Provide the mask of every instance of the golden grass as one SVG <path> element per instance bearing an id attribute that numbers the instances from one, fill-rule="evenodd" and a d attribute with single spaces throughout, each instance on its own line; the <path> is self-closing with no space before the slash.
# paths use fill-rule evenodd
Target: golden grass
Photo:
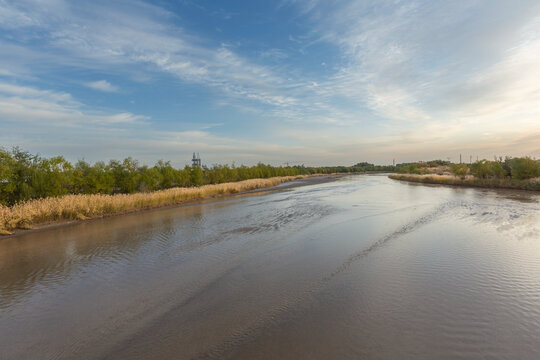
<path id="1" fill-rule="evenodd" d="M 506 178 L 502 179 L 492 178 L 482 179 L 469 175 L 468 175 L 463 178 L 452 175 L 445 175 L 427 174 L 423 175 L 415 174 L 393 174 L 388 176 L 389 178 L 397 180 L 403 180 L 413 182 L 461 186 L 491 188 L 503 188 L 527 190 L 540 191 L 540 182 L 536 179 L 522 180 L 510 179 Z"/>
<path id="2" fill-rule="evenodd" d="M 13 229 L 30 229 L 33 225 L 65 220 L 83 220 L 91 218 L 100 217 L 156 207 L 178 204 L 186 201 L 212 197 L 218 195 L 230 194 L 273 186 L 306 176 L 287 176 L 264 179 L 253 179 L 236 182 L 188 188 L 174 188 L 147 193 L 104 195 L 100 194 L 92 195 L 70 195 L 32 200 L 9 207 L 0 205 L 0 235 L 10 234 Z"/>

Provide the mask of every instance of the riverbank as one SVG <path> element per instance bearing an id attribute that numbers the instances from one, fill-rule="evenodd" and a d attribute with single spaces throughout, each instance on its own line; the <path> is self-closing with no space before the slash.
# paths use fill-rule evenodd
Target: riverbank
<path id="1" fill-rule="evenodd" d="M 0 234 L 4 237 L 10 237 L 18 234 L 70 225 L 83 221 L 170 206 L 186 205 L 201 200 L 223 197 L 229 195 L 237 195 L 260 191 L 282 190 L 289 187 L 313 184 L 334 180 L 336 175 L 301 175 L 260 179 L 252 179 L 243 181 L 186 188 L 175 188 L 147 193 L 104 195 L 100 194 L 90 195 L 67 195 L 62 197 L 38 199 L 15 205 L 11 207 L 0 206 Z"/>
<path id="2" fill-rule="evenodd" d="M 192 200 L 196 200 L 272 187 L 293 180 L 303 178 L 303 176 L 288 176 L 263 179 L 253 179 L 237 182 L 186 188 L 175 188 L 147 193 L 105 195 L 101 194 L 87 195 L 67 195 L 62 197 L 38 199 L 29 201 L 9 207 L 0 207 L 0 234 L 9 235 L 15 230 L 22 230 L 31 229 L 37 226 L 60 222 L 80 221 L 89 219 L 122 214 L 130 212 L 172 205 L 178 205 Z"/>
<path id="3" fill-rule="evenodd" d="M 393 174 L 388 176 L 390 179 L 420 183 L 435 184 L 470 187 L 491 188 L 495 188 L 516 189 L 523 190 L 540 191 L 540 181 L 534 179 L 526 180 L 504 179 L 481 179 L 470 176 L 462 178 L 451 175 L 442 175 L 428 174 L 424 175 L 412 174 Z"/>

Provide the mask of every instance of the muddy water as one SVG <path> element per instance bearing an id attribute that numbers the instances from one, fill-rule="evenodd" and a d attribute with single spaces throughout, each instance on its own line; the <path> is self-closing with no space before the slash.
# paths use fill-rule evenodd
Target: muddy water
<path id="1" fill-rule="evenodd" d="M 540 196 L 534 193 L 414 185 L 390 180 L 383 176 L 351 176 L 329 183 L 295 187 L 283 191 L 173 209 L 166 209 L 100 220 L 0 241 L 0 359 L 443 359 L 539 359 L 540 349 Z"/>

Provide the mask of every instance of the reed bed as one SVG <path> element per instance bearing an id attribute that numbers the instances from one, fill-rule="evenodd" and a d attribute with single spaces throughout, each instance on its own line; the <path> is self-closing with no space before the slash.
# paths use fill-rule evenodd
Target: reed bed
<path id="1" fill-rule="evenodd" d="M 427 175 L 409 174 L 393 174 L 388 177 L 397 180 L 403 180 L 413 182 L 461 186 L 489 188 L 502 188 L 526 190 L 540 191 L 540 182 L 539 178 L 535 178 L 526 180 L 520 180 L 505 178 L 498 179 L 496 178 L 479 178 L 469 175 L 463 178 L 452 175 L 439 175 L 431 174 Z"/>
<path id="2" fill-rule="evenodd" d="M 17 229 L 30 229 L 35 225 L 53 222 L 71 220 L 81 220 L 118 214 L 139 210 L 183 203 L 187 201 L 212 197 L 221 195 L 238 193 L 277 185 L 289 181 L 305 177 L 306 176 L 286 176 L 263 179 L 253 179 L 236 182 L 185 188 L 174 188 L 147 193 L 104 195 L 100 194 L 90 195 L 70 195 L 32 200 L 9 207 L 0 205 L 0 234 L 6 235 Z"/>

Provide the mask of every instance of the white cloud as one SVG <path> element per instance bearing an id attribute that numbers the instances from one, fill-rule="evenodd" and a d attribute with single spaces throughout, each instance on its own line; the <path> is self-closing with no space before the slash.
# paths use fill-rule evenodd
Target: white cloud
<path id="1" fill-rule="evenodd" d="M 97 81 L 84 83 L 84 85 L 95 90 L 97 90 L 105 92 L 116 92 L 119 90 L 117 86 L 112 85 L 112 84 L 105 80 L 99 80 Z"/>
<path id="2" fill-rule="evenodd" d="M 524 1 L 511 7 L 504 1 L 448 3 L 379 1 L 375 3 L 352 1 L 336 4 L 323 1 L 311 1 L 307 5 L 293 1 L 310 17 L 314 30 L 311 35 L 341 48 L 345 65 L 330 80 L 318 82 L 317 92 L 325 99 L 337 96 L 351 99 L 367 109 L 387 126 L 375 136 L 381 139 L 393 134 L 387 145 L 398 143 L 405 149 L 413 147 L 399 140 L 412 139 L 428 153 L 432 148 L 466 146 L 460 139 L 487 145 L 497 144 L 502 148 L 529 134 L 535 134 L 539 143 L 540 119 L 540 75 L 540 4 L 535 1 Z M 492 137 L 479 136 L 489 130 Z M 539 151 L 528 144 L 528 151 Z M 512 152 L 521 151 L 517 146 Z"/>
<path id="3" fill-rule="evenodd" d="M 145 65 L 150 66 L 150 70 L 157 70 L 172 74 L 183 81 L 205 85 L 223 92 L 235 99 L 244 98 L 276 106 L 287 106 L 291 96 L 282 96 L 283 80 L 267 67 L 253 63 L 235 54 L 231 48 L 223 44 L 216 47 L 204 46 L 202 41 L 193 36 L 186 34 L 184 30 L 172 25 L 169 20 L 175 16 L 155 6 L 136 1 L 127 6 L 121 2 L 92 2 L 91 6 L 84 3 L 74 3 L 58 0 L 45 6 L 40 1 L 26 0 L 14 5 L 4 4 L 0 11 L 14 18 L 11 24 L 0 24 L 0 27 L 18 27 L 29 31 L 36 30 L 32 35 L 40 38 L 47 46 L 49 52 L 54 49 L 64 55 L 52 60 L 50 65 L 56 65 L 56 61 L 71 66 L 107 68 L 116 66 L 122 71 L 126 66 Z M 117 89 L 104 80 L 84 84 L 100 91 L 114 91 Z"/>
<path id="4" fill-rule="evenodd" d="M 33 87 L 10 84 L 0 81 L 0 120 L 4 126 L 10 123 L 14 124 L 20 129 L 27 129 L 27 125 L 48 125 L 60 128 L 65 127 L 75 127 L 82 128 L 90 126 L 116 126 L 120 124 L 139 124 L 149 119 L 145 116 L 128 113 L 106 113 L 93 111 L 74 99 L 69 93 L 38 89 Z"/>
<path id="5" fill-rule="evenodd" d="M 0 41 L 0 75 L 19 78 L 24 71 L 39 77 L 37 69 L 60 67 L 91 69 L 106 74 L 136 75 L 150 80 L 155 73 L 165 73 L 185 83 L 201 85 L 215 93 L 210 101 L 248 111 L 260 122 L 259 129 L 266 137 L 275 136 L 276 148 L 243 143 L 240 139 L 212 138 L 210 132 L 182 133 L 179 140 L 154 132 L 156 149 L 163 139 L 172 150 L 175 146 L 195 146 L 213 152 L 226 147 L 229 140 L 239 157 L 246 151 L 270 159 L 272 154 L 261 155 L 266 151 L 284 154 L 295 147 L 282 145 L 286 140 L 306 151 L 305 158 L 319 159 L 328 158 L 353 159 L 359 151 L 384 160 L 394 152 L 416 156 L 423 152 L 428 157 L 462 148 L 490 150 L 494 146 L 516 154 L 523 150 L 540 155 L 534 140 L 540 141 L 538 120 L 540 116 L 540 56 L 540 4 L 535 0 L 524 0 L 509 6 L 507 1 L 449 2 L 346 1 L 332 2 L 311 0 L 306 2 L 290 1 L 291 9 L 298 7 L 304 33 L 291 34 L 281 45 L 285 49 L 301 43 L 308 57 L 310 43 L 326 46 L 336 52 L 324 60 L 321 74 L 306 74 L 290 53 L 278 48 L 252 52 L 252 57 L 231 45 L 198 38 L 176 24 L 182 22 L 174 15 L 158 7 L 140 2 L 81 2 L 24 0 L 10 2 L 0 1 L 0 27 L 15 34 Z M 86 124 L 114 127 L 133 136 L 133 143 L 146 143 L 130 125 L 145 122 L 146 118 L 123 111 L 97 112 L 74 100 L 69 94 L 0 82 L 0 121 L 50 122 L 72 126 Z M 105 79 L 83 84 L 96 90 L 113 92 L 120 90 Z M 26 47 L 30 40 L 43 46 Z"/>

